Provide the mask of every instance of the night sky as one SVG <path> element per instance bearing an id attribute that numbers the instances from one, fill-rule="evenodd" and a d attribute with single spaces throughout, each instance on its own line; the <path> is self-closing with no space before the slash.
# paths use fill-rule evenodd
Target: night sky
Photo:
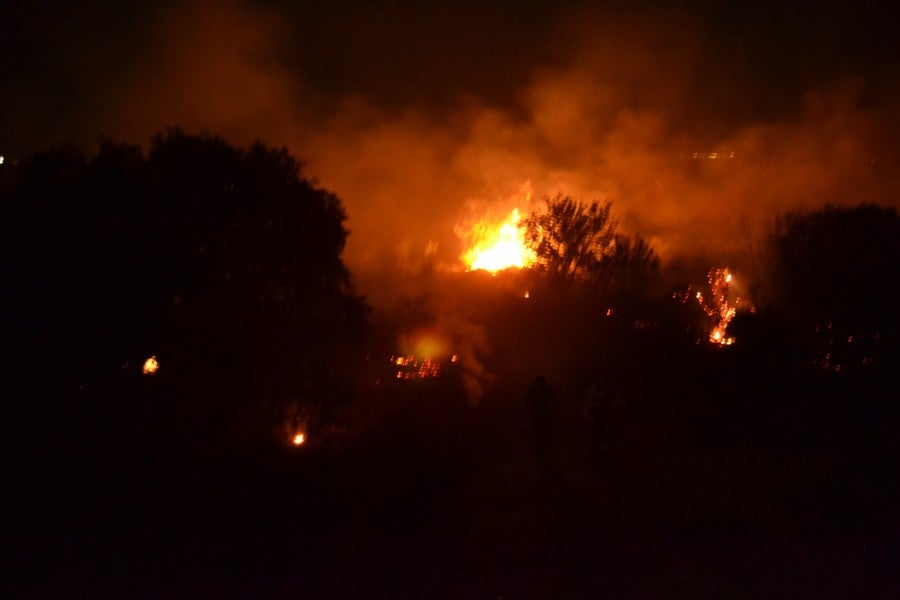
<path id="1" fill-rule="evenodd" d="M 602 10 L 580 2 L 301 2 L 118 2 L 18 2 L 0 11 L 3 54 L 0 99 L 0 153 L 12 159 L 71 140 L 90 151 L 102 136 L 146 145 L 153 133 L 175 124 L 190 132 L 209 131 L 242 146 L 257 139 L 287 147 L 307 164 L 306 175 L 338 194 L 347 206 L 351 236 L 346 259 L 357 272 L 377 265 L 431 260 L 453 265 L 461 248 L 455 231 L 472 219 L 523 204 L 526 191 L 535 199 L 561 191 L 582 199 L 612 199 L 623 228 L 648 236 L 664 258 L 692 252 L 738 253 L 781 211 L 830 203 L 898 206 L 899 45 L 897 4 L 863 5 L 847 2 L 695 2 L 605 3 Z"/>

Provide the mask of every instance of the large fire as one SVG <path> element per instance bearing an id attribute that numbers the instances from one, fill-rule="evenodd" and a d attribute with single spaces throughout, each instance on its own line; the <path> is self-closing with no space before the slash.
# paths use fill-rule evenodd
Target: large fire
<path id="1" fill-rule="evenodd" d="M 526 268 L 535 262 L 535 254 L 526 244 L 524 227 L 520 222 L 519 210 L 515 208 L 504 221 L 491 223 L 484 220 L 477 222 L 465 236 L 469 244 L 468 249 L 462 254 L 461 259 L 468 270 L 484 270 L 492 273 L 511 268 Z"/>

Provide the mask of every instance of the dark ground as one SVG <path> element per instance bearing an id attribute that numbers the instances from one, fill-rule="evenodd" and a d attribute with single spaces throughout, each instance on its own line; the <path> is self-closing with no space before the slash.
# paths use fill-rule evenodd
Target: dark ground
<path id="1" fill-rule="evenodd" d="M 5 487 L 6 597 L 240 597 L 343 598 L 347 597 L 484 598 L 886 598 L 896 594 L 900 559 L 900 523 L 895 416 L 881 412 L 895 397 L 882 384 L 819 377 L 782 386 L 778 396 L 757 397 L 758 390 L 726 403 L 709 391 L 698 396 L 649 384 L 623 390 L 624 408 L 609 418 L 615 426 L 599 452 L 593 452 L 577 392 L 559 387 L 551 457 L 543 464 L 535 459 L 520 386 L 496 385 L 474 409 L 450 386 L 438 381 L 388 389 L 372 400 L 391 405 L 365 431 L 339 446 L 287 448 L 200 446 L 188 431 L 151 412 L 96 418 L 82 406 L 65 415 L 49 416 L 8 455 L 10 485 Z M 821 410 L 822 398 L 854 397 L 842 410 Z M 740 402 L 766 402 L 773 410 L 741 409 Z"/>

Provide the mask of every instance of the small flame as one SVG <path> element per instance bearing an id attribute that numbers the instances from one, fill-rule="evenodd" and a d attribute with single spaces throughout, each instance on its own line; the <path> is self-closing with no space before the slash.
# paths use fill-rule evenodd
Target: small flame
<path id="1" fill-rule="evenodd" d="M 294 435 L 292 441 L 293 445 L 298 446 L 303 445 L 306 441 L 306 436 L 304 432 L 299 432 Z"/>
<path id="2" fill-rule="evenodd" d="M 142 372 L 145 375 L 154 375 L 158 372 L 159 364 L 156 356 L 154 355 L 146 359 L 143 365 Z"/>
<path id="3" fill-rule="evenodd" d="M 491 224 L 481 220 L 473 226 L 466 237 L 471 241 L 470 245 L 460 258 L 469 270 L 484 270 L 492 273 L 511 268 L 524 268 L 532 265 L 536 259 L 534 252 L 527 246 L 525 239 L 525 228 L 520 223 L 520 215 L 516 207 L 503 222 Z"/>

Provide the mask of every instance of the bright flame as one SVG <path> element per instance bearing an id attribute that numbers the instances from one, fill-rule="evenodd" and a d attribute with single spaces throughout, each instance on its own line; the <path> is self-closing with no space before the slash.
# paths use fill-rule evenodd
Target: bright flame
<path id="1" fill-rule="evenodd" d="M 516 207 L 504 221 L 491 224 L 481 220 L 473 226 L 466 237 L 471 241 L 469 248 L 460 258 L 469 270 L 483 270 L 493 273 L 510 268 L 523 268 L 532 265 L 536 259 L 534 252 L 527 246 L 525 239 L 525 228 L 520 223 L 519 211 Z"/>
<path id="2" fill-rule="evenodd" d="M 156 374 L 159 368 L 159 364 L 157 359 L 155 355 L 146 359 L 143 365 L 142 371 L 144 375 L 152 375 Z"/>
<path id="3" fill-rule="evenodd" d="M 713 326 L 707 339 L 710 343 L 724 346 L 731 345 L 735 342 L 735 338 L 727 335 L 727 327 L 739 310 L 749 309 L 752 313 L 756 309 L 747 301 L 741 298 L 729 299 L 730 287 L 733 281 L 733 276 L 729 269 L 725 268 L 711 269 L 706 277 L 711 294 L 707 300 L 701 290 L 692 295 L 697 301 L 705 314 L 713 320 Z M 690 285 L 687 290 L 673 295 L 677 299 L 686 303 L 691 293 Z"/>
<path id="4" fill-rule="evenodd" d="M 743 304 L 742 299 L 736 299 L 733 304 L 729 302 L 729 288 L 732 281 L 732 275 L 727 268 L 711 270 L 708 274 L 708 282 L 712 292 L 713 306 L 703 306 L 707 313 L 717 321 L 710 334 L 709 341 L 716 344 L 725 345 L 731 345 L 736 340 L 726 334 L 727 327 L 735 315 L 737 306 Z"/>
<path id="5" fill-rule="evenodd" d="M 301 432 L 297 432 L 294 436 L 292 440 L 293 445 L 298 446 L 302 445 L 306 442 L 306 438 L 305 433 Z"/>

